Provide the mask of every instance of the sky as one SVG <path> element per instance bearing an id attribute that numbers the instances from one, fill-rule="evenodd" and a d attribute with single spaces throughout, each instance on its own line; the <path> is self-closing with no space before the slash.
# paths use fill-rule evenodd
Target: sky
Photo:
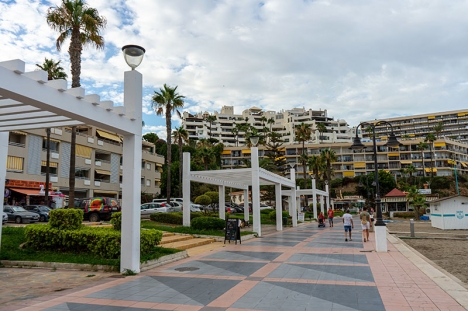
<path id="1" fill-rule="evenodd" d="M 102 100 L 112 100 L 117 105 L 123 105 L 123 72 L 129 69 L 122 56 L 121 47 L 128 44 L 138 44 L 146 49 L 144 60 L 137 70 L 143 74 L 143 133 L 154 132 L 165 139 L 165 120 L 152 110 L 151 97 L 164 85 L 177 86 L 179 94 L 185 96 L 185 107 L 181 110 L 193 113 L 204 111 L 219 111 L 223 105 L 233 106 L 236 114 L 252 106 L 275 111 L 300 107 L 317 110 L 326 109 L 330 117 L 346 120 L 351 127 L 362 121 L 467 108 L 468 86 L 468 1 L 462 0 L 301 0 L 170 0 L 90 0 L 86 2 L 108 20 L 103 34 L 106 46 L 101 52 L 91 47 L 85 48 L 82 57 L 81 83 L 87 94 L 99 94 Z M 67 41 L 59 52 L 54 45 L 58 34 L 46 24 L 47 8 L 60 5 L 61 1 L 13 0 L 0 0 L 0 61 L 20 58 L 27 63 L 27 71 L 32 71 L 48 57 L 61 62 L 71 80 Z M 173 128 L 180 126 L 181 121 L 175 113 L 172 123 Z"/>

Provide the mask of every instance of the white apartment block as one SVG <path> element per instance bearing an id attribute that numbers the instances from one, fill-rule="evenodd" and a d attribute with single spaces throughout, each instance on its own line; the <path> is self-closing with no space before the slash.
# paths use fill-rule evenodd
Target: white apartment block
<path id="1" fill-rule="evenodd" d="M 439 136 L 440 137 L 446 137 L 468 143 L 468 110 L 458 110 L 454 111 L 450 111 L 433 113 L 421 114 L 417 115 L 376 120 L 365 121 L 365 122 L 372 123 L 379 121 L 386 121 L 392 124 L 394 132 L 397 137 L 424 138 L 429 133 L 434 133 L 434 127 L 440 123 L 443 125 L 443 129 Z M 376 127 L 376 136 L 385 139 L 390 133 L 390 128 L 385 125 L 380 125 Z M 362 136 L 368 138 L 372 138 L 369 133 L 362 131 Z"/>
<path id="2" fill-rule="evenodd" d="M 265 127 L 281 134 L 283 139 L 287 143 L 293 143 L 295 138 L 295 127 L 303 122 L 311 125 L 313 133 L 312 138 L 308 143 L 318 144 L 323 143 L 331 143 L 350 142 L 354 132 L 349 126 L 346 121 L 341 119 L 335 120 L 327 115 L 327 110 L 316 110 L 301 108 L 296 108 L 288 110 L 282 110 L 278 112 L 272 111 L 265 111 L 257 107 L 252 107 L 243 111 L 241 114 L 234 114 L 234 106 L 225 106 L 218 112 L 216 111 L 212 114 L 206 112 L 193 115 L 187 112 L 183 112 L 182 126 L 188 131 L 190 139 L 196 140 L 204 138 L 206 139 L 210 138 L 210 122 L 206 121 L 208 116 L 215 116 L 216 120 L 211 125 L 211 137 L 216 139 L 226 146 L 241 146 L 245 145 L 245 132 L 240 132 L 237 136 L 232 132 L 236 124 L 248 124 L 254 127 L 261 133 Z M 320 133 L 317 128 L 318 123 L 323 123 L 327 129 L 325 133 Z M 268 123 L 268 119 L 272 119 L 275 123 Z"/>
<path id="3" fill-rule="evenodd" d="M 77 130 L 76 145 L 76 166 L 75 197 L 80 198 L 98 196 L 105 196 L 120 199 L 122 195 L 122 187 L 126 186 L 122 178 L 122 137 L 90 126 L 79 126 Z M 46 154 L 46 129 L 14 131 L 9 133 L 9 142 L 7 164 L 6 187 L 9 197 L 5 196 L 5 200 L 10 201 L 25 197 L 29 204 L 37 204 L 44 199 L 44 194 L 40 192 L 40 185 L 45 186 Z M 69 168 L 71 145 L 71 128 L 51 128 L 49 171 L 50 175 L 51 191 L 58 191 L 68 196 Z M 141 192 L 156 195 L 160 193 L 160 181 L 164 157 L 156 154 L 154 144 L 142 140 L 141 179 Z"/>

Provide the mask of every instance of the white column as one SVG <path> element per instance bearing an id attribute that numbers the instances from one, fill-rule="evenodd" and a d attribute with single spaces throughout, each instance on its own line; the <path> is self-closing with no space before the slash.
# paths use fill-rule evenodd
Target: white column
<path id="1" fill-rule="evenodd" d="M 257 232 L 258 236 L 261 236 L 260 208 L 260 189 L 259 172 L 258 151 L 258 147 L 251 147 L 251 159 L 252 181 L 252 196 L 253 230 L 255 232 Z"/>
<path id="2" fill-rule="evenodd" d="M 225 187 L 224 185 L 220 185 L 219 187 L 218 185 L 219 199 L 219 218 L 224 220 L 225 218 Z"/>
<path id="3" fill-rule="evenodd" d="M 316 186 L 316 181 L 314 177 L 312 180 L 312 186 L 313 204 L 313 210 L 314 218 L 316 219 L 318 218 L 317 211 L 317 203 Z"/>
<path id="4" fill-rule="evenodd" d="M 281 231 L 283 230 L 282 223 L 282 201 L 281 188 L 281 184 L 275 184 L 275 197 L 276 221 L 276 229 L 277 231 Z"/>
<path id="5" fill-rule="evenodd" d="M 374 226 L 376 243 L 376 252 L 387 252 L 387 237 L 386 239 L 387 231 L 387 227 L 385 226 Z"/>
<path id="6" fill-rule="evenodd" d="M 9 132 L 0 132 L 0 150 L 4 150 L 0 152 L 0 193 L 5 193 L 5 189 L 6 169 L 8 152 Z M 1 248 L 2 227 L 3 221 L 0 221 L 0 250 Z M 0 210 L 3 211 L 3 200 L 4 199 L 0 200 Z"/>
<path id="7" fill-rule="evenodd" d="M 140 227 L 141 217 L 140 213 L 141 197 L 141 170 L 142 148 L 141 142 L 142 138 L 141 130 L 142 92 L 142 75 L 136 70 L 124 72 L 124 106 L 126 110 L 135 112 L 134 117 L 134 134 L 124 135 L 123 146 L 123 177 L 122 200 L 122 219 L 121 242 L 121 257 L 120 272 L 130 270 L 134 272 L 140 272 Z"/>
<path id="8" fill-rule="evenodd" d="M 183 226 L 188 227 L 190 227 L 190 213 L 191 209 L 190 196 L 190 177 L 191 173 L 190 172 L 190 153 L 188 152 L 184 152 L 183 155 L 183 182 L 182 186 L 183 192 Z"/>
<path id="9" fill-rule="evenodd" d="M 296 187 L 293 187 L 291 190 L 291 195 L 290 199 L 291 205 L 290 210 L 290 214 L 292 217 L 292 223 L 293 227 L 296 227 L 297 225 L 297 207 L 296 200 L 297 202 L 296 193 Z M 291 168 L 291 180 L 295 186 L 296 183 L 296 178 L 295 169 L 293 168 Z"/>
<path id="10" fill-rule="evenodd" d="M 245 221 L 249 221 L 249 192 L 248 188 L 246 189 L 244 189 L 244 219 Z"/>
<path id="11" fill-rule="evenodd" d="M 322 195 L 320 195 L 320 209 L 323 214 L 324 212 L 324 203 L 325 205 L 324 200 L 324 196 Z"/>
<path id="12" fill-rule="evenodd" d="M 329 186 L 327 183 L 326 188 L 326 194 L 327 192 L 326 201 L 326 206 L 325 211 L 327 211 L 329 209 L 330 205 L 330 199 L 329 190 Z"/>

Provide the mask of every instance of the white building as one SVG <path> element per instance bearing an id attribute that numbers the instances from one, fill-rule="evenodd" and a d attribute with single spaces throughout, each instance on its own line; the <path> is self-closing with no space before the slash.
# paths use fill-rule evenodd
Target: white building
<path id="1" fill-rule="evenodd" d="M 213 114 L 206 112 L 193 115 L 187 112 L 183 112 L 182 126 L 188 131 L 190 139 L 197 140 L 203 138 L 215 138 L 226 146 L 240 146 L 245 145 L 245 132 L 234 133 L 233 130 L 237 124 L 247 124 L 254 127 L 261 133 L 265 128 L 281 134 L 285 143 L 293 143 L 295 138 L 295 127 L 303 122 L 311 125 L 312 131 L 312 139 L 308 142 L 317 144 L 322 143 L 347 142 L 351 142 L 354 131 L 349 126 L 346 121 L 341 119 L 335 120 L 327 115 L 327 110 L 316 110 L 301 108 L 296 108 L 289 110 L 282 110 L 278 112 L 272 111 L 264 111 L 260 108 L 254 107 L 245 110 L 240 114 L 234 114 L 234 106 L 223 106 L 220 112 L 215 111 Z M 318 123 L 323 123 L 326 127 L 326 132 L 320 133 L 317 127 Z M 216 119 L 210 123 L 207 118 L 213 115 Z"/>
<path id="2" fill-rule="evenodd" d="M 468 196 L 458 195 L 456 196 L 446 197 L 441 199 L 430 202 L 431 219 L 431 223 L 433 227 L 441 229 L 468 229 Z"/>

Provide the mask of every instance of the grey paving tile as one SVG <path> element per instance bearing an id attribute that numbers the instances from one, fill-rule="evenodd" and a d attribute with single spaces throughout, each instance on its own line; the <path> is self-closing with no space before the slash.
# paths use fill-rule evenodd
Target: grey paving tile
<path id="1" fill-rule="evenodd" d="M 248 243 L 249 246 L 262 246 L 266 245 L 277 246 L 282 246 L 291 247 L 295 246 L 300 243 L 298 242 L 289 242 L 285 241 L 281 242 L 272 241 L 265 239 L 266 240 L 260 239 L 256 239 L 255 241 L 251 242 Z"/>
<path id="2" fill-rule="evenodd" d="M 344 254 L 316 254 L 300 253 L 296 253 L 290 257 L 287 261 L 290 262 L 313 262 L 332 263 L 355 264 L 355 263 L 360 264 L 368 264 L 366 255 Z"/>
<path id="3" fill-rule="evenodd" d="M 325 248 L 363 248 L 363 243 L 359 242 L 354 243 L 352 242 L 347 242 L 343 241 L 342 243 L 329 243 L 312 241 L 306 244 L 306 247 Z"/>
<path id="4" fill-rule="evenodd" d="M 184 274 L 192 274 L 203 275 L 207 274 L 211 275 L 234 276 L 246 276 L 250 275 L 259 269 L 263 267 L 267 263 L 249 262 L 231 262 L 225 261 L 199 260 L 195 260 L 189 262 L 182 265 L 177 266 L 164 271 L 169 272 Z M 197 270 L 195 270 L 180 272 L 176 269 L 193 268 Z"/>
<path id="5" fill-rule="evenodd" d="M 202 257 L 205 258 L 215 259 L 248 260 L 259 260 L 272 261 L 283 253 L 277 252 L 257 252 L 235 251 L 223 251 L 219 252 Z"/>
<path id="6" fill-rule="evenodd" d="M 112 306 L 100 305 L 94 304 L 72 303 L 64 303 L 54 307 L 45 309 L 43 310 L 50 311 L 85 311 L 83 310 L 92 311 L 162 311 L 164 310 L 157 309 L 135 308 L 130 307 Z"/>

